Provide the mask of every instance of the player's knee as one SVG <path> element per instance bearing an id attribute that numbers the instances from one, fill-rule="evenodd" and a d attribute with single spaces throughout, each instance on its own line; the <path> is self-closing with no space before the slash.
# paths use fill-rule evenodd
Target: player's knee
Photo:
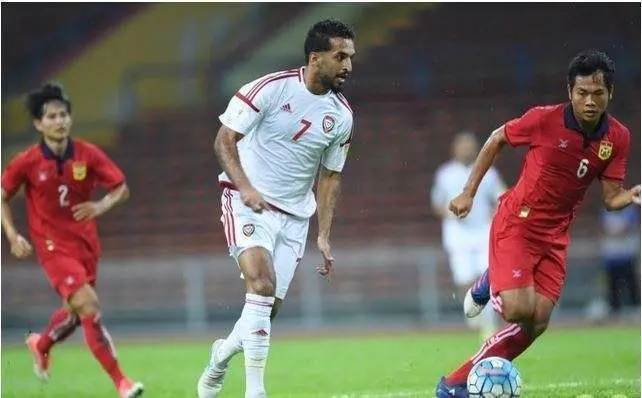
<path id="1" fill-rule="evenodd" d="M 78 292 L 74 293 L 69 299 L 69 304 L 75 313 L 81 317 L 97 315 L 100 311 L 100 307 L 98 299 L 93 289 L 89 288 L 81 288 Z"/>
<path id="2" fill-rule="evenodd" d="M 259 277 L 247 282 L 249 292 L 252 293 L 267 297 L 273 297 L 275 294 L 275 285 L 271 279 L 267 277 Z"/>
<path id="3" fill-rule="evenodd" d="M 535 306 L 528 302 L 504 301 L 502 308 L 502 314 L 505 321 L 509 323 L 518 323 L 529 322 L 533 320 L 535 312 Z"/>

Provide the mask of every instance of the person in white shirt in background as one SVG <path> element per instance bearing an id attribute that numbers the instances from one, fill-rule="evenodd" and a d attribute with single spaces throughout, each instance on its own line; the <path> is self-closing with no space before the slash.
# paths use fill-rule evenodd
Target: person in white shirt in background
<path id="1" fill-rule="evenodd" d="M 479 188 L 475 204 L 466 218 L 459 219 L 447 209 L 449 201 L 461 192 L 466 182 L 479 149 L 479 144 L 475 135 L 469 132 L 463 132 L 456 135 L 452 145 L 452 159 L 440 166 L 437 170 L 431 192 L 431 202 L 434 213 L 442 220 L 442 243 L 447 255 L 458 297 L 463 299 L 467 290 L 476 279 L 484 272 L 488 265 L 488 245 L 491 220 L 496 208 L 498 198 L 506 189 L 501 177 L 495 168 L 491 168 L 483 179 Z M 480 318 L 466 318 L 468 324 L 471 328 L 478 329 L 483 340 L 492 335 L 497 327 L 497 320 L 489 305 Z"/>
<path id="2" fill-rule="evenodd" d="M 223 170 L 218 179 L 222 190 L 222 223 L 230 253 L 241 270 L 246 286 L 245 303 L 240 316 L 227 338 L 216 340 L 212 345 L 210 359 L 197 384 L 198 398 L 215 398 L 221 392 L 229 361 L 235 355 L 243 351 L 245 359 L 246 398 L 263 398 L 267 396 L 264 377 L 271 336 L 271 322 L 284 298 L 305 250 L 310 217 L 316 212 L 318 221 L 317 246 L 323 257 L 323 262 L 316 270 L 321 276 L 329 277 L 333 264 L 330 240 L 331 225 L 340 187 L 340 181 L 353 131 L 353 112 L 341 91 L 351 74 L 355 34 L 351 27 L 337 20 L 325 20 L 317 23 L 309 31 L 304 45 L 306 66 L 269 74 L 245 85 L 232 97 L 225 112 L 219 118 L 222 124 L 213 146 Z M 318 178 L 316 199 L 312 190 L 317 174 Z"/>

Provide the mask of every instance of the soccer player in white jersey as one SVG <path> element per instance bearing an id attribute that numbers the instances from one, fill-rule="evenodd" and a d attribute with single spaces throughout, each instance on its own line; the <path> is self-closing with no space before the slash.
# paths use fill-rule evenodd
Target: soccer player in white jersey
<path id="1" fill-rule="evenodd" d="M 452 159 L 438 168 L 431 191 L 432 210 L 442 219 L 442 243 L 447 254 L 454 284 L 456 285 L 458 297 L 464 297 L 468 288 L 485 270 L 488 264 L 488 243 L 491 219 L 497 205 L 497 199 L 504 190 L 505 186 L 498 172 L 493 167 L 488 171 L 479 188 L 478 200 L 466 219 L 459 219 L 447 209 L 449 201 L 461 191 L 467 180 L 478 150 L 478 141 L 472 133 L 462 132 L 455 137 L 452 146 Z M 495 317 L 491 309 L 486 309 L 482 317 L 466 319 L 469 326 L 479 330 L 481 339 L 485 339 L 495 331 L 496 325 Z"/>
<path id="2" fill-rule="evenodd" d="M 318 227 L 317 245 L 325 261 L 316 269 L 321 276 L 329 276 L 334 262 L 330 244 L 330 231 L 336 201 L 339 193 L 340 179 L 353 129 L 352 111 L 341 91 L 352 70 L 352 58 L 355 53 L 353 28 L 337 20 L 325 20 L 315 24 L 308 32 L 305 45 L 306 66 L 267 75 L 243 86 L 231 99 L 226 110 L 219 118 L 222 124 L 214 143 L 215 152 L 224 172 L 218 177 L 222 189 L 222 222 L 231 256 L 236 260 L 246 284 L 245 304 L 239 318 L 229 336 L 212 343 L 210 361 L 198 381 L 197 390 L 199 398 L 214 398 L 221 391 L 229 360 L 237 353 L 243 352 L 245 358 L 246 398 L 266 397 L 264 374 L 271 336 L 271 322 L 284 298 L 305 249 L 310 217 L 317 211 Z M 317 204 L 312 189 L 318 172 Z"/>

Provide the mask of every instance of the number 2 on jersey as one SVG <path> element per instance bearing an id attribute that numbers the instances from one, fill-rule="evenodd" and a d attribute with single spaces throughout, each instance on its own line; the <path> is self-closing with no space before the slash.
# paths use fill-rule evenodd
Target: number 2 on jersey
<path id="1" fill-rule="evenodd" d="M 65 185 L 60 185 L 58 188 L 59 198 L 59 202 L 61 207 L 68 207 L 70 203 L 69 202 L 67 198 L 68 192 L 68 187 Z"/>
<path id="2" fill-rule="evenodd" d="M 585 158 L 580 161 L 577 171 L 577 177 L 580 178 L 584 177 L 587 174 L 589 161 L 589 160 Z"/>
<path id="3" fill-rule="evenodd" d="M 311 126 L 312 123 L 306 120 L 307 119 L 302 119 L 300 123 L 303 124 L 303 127 L 297 132 L 293 138 L 293 141 L 297 141 Z"/>

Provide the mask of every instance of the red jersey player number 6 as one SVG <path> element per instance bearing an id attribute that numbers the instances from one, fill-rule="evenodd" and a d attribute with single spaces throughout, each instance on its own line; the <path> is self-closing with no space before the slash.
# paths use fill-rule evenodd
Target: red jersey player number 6
<path id="1" fill-rule="evenodd" d="M 550 317 L 559 298 L 566 278 L 566 263 L 570 225 L 591 183 L 599 179 L 602 190 L 602 201 L 607 210 L 618 210 L 640 202 L 640 184 L 627 190 L 622 183 L 625 176 L 631 136 L 628 128 L 605 110 L 613 97 L 615 68 L 613 61 L 603 52 L 590 50 L 580 53 L 570 62 L 567 77 L 569 103 L 534 107 L 518 118 L 509 121 L 493 132 L 478 156 L 462 193 L 450 201 L 449 210 L 462 219 L 470 212 L 480 182 L 504 146 L 528 146 L 523 167 L 517 182 L 502 196 L 491 226 L 488 270 L 469 289 L 464 300 L 464 312 L 469 317 L 477 316 L 488 302 L 509 323 L 485 342 L 478 353 L 440 381 L 436 389 L 436 397 L 467 397 L 466 378 L 472 367 L 484 358 L 496 356 L 512 360 L 529 347 L 547 328 Z"/>

